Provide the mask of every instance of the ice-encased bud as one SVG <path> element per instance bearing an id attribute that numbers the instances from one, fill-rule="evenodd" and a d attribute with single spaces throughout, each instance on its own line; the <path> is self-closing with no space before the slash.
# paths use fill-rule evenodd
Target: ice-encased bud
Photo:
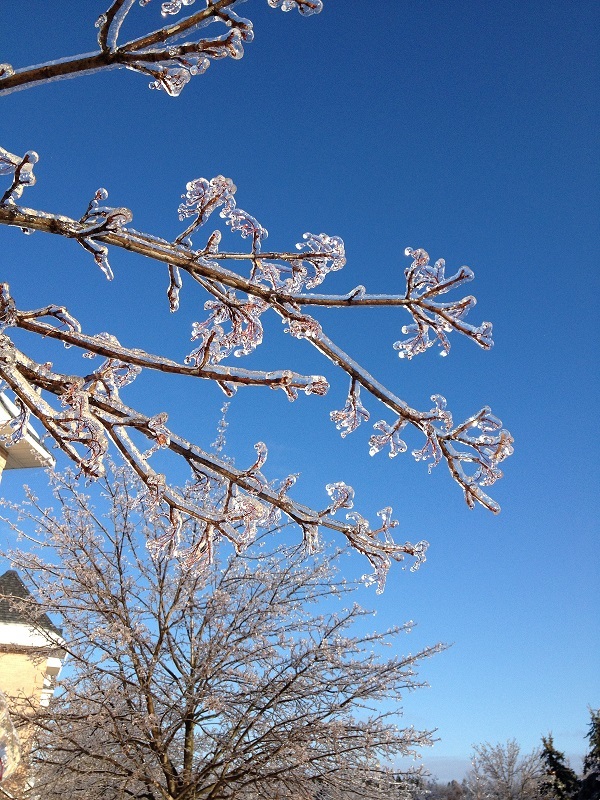
<path id="1" fill-rule="evenodd" d="M 400 436 L 401 429 L 406 425 L 406 421 L 401 421 L 393 426 L 388 425 L 384 420 L 380 420 L 373 425 L 374 429 L 381 432 L 380 435 L 374 434 L 370 437 L 369 442 L 370 447 L 368 455 L 373 456 L 382 450 L 387 445 L 391 446 L 388 455 L 390 459 L 407 450 L 407 444 Z"/>
<path id="2" fill-rule="evenodd" d="M 219 230 L 215 230 L 210 236 L 204 249 L 205 254 L 206 253 L 214 254 L 218 253 L 219 245 L 221 241 L 222 235 Z"/>
<path id="3" fill-rule="evenodd" d="M 241 233 L 242 238 L 252 237 L 253 251 L 259 253 L 261 248 L 261 243 L 268 235 L 268 231 L 250 214 L 239 208 L 234 208 L 230 210 L 223 209 L 219 215 L 226 218 L 226 224 L 231 227 L 232 232 L 237 231 Z"/>
<path id="4" fill-rule="evenodd" d="M 180 12 L 181 8 L 184 6 L 189 6 L 194 4 L 195 0 L 171 0 L 168 2 L 163 2 L 161 6 L 161 14 L 164 18 L 169 15 L 174 15 Z"/>
<path id="5" fill-rule="evenodd" d="M 443 457 L 443 453 L 438 440 L 438 432 L 430 423 L 426 423 L 425 429 L 426 439 L 425 445 L 420 449 L 413 449 L 412 454 L 416 461 L 429 461 L 428 468 L 428 472 L 431 473 L 432 469 L 439 464 Z"/>
<path id="6" fill-rule="evenodd" d="M 190 80 L 190 71 L 181 67 L 177 67 L 163 70 L 155 81 L 149 84 L 149 88 L 157 90 L 164 89 L 171 97 L 178 97 L 185 86 Z"/>
<path id="7" fill-rule="evenodd" d="M 170 444 L 170 436 L 168 431 L 165 426 L 168 420 L 168 415 L 165 411 L 160 413 L 150 418 L 147 423 L 148 427 L 160 448 L 167 448 Z"/>
<path id="8" fill-rule="evenodd" d="M 221 175 L 218 175 L 209 180 L 202 177 L 186 183 L 186 194 L 181 196 L 185 202 L 181 204 L 178 209 L 179 219 L 182 220 L 190 216 L 198 215 L 198 220 L 200 224 L 204 223 L 216 208 L 223 206 L 221 216 L 225 217 L 229 211 L 233 210 L 236 204 L 234 196 L 237 189 L 232 180 Z"/>
<path id="9" fill-rule="evenodd" d="M 430 419 L 437 420 L 441 422 L 445 430 L 449 430 L 452 426 L 452 414 L 447 408 L 447 402 L 446 398 L 439 394 L 435 394 L 430 397 L 435 406 L 429 411 Z"/>
<path id="10" fill-rule="evenodd" d="M 335 424 L 337 429 L 341 431 L 342 438 L 344 438 L 358 428 L 363 421 L 368 421 L 370 417 L 368 410 L 364 407 L 360 398 L 360 385 L 352 380 L 346 402 L 343 409 L 330 412 L 330 418 Z"/>
<path id="11" fill-rule="evenodd" d="M 315 375 L 311 377 L 310 382 L 304 390 L 306 395 L 314 394 L 319 396 L 323 396 L 329 391 L 329 384 L 325 376 Z"/>
<path id="12" fill-rule="evenodd" d="M 491 322 L 483 322 L 479 327 L 474 329 L 475 338 L 480 345 L 485 349 L 491 349 L 494 343 L 492 338 L 493 334 L 493 326 Z"/>
<path id="13" fill-rule="evenodd" d="M 107 230 L 120 230 L 125 225 L 133 220 L 133 214 L 130 209 L 123 207 L 118 207 L 111 210 L 106 217 L 106 226 Z"/>
<path id="14" fill-rule="evenodd" d="M 402 334 L 415 334 L 405 341 L 400 340 L 393 343 L 393 349 L 398 351 L 399 358 L 403 359 L 405 358 L 409 360 L 416 356 L 424 352 L 433 345 L 434 341 L 429 339 L 429 326 L 423 322 L 402 326 Z"/>
<path id="15" fill-rule="evenodd" d="M 417 571 L 422 564 L 426 562 L 426 552 L 429 547 L 429 542 L 425 540 L 421 540 L 414 545 L 412 545 L 412 554 L 416 559 L 410 569 L 411 573 Z"/>
<path id="16" fill-rule="evenodd" d="M 398 521 L 392 518 L 392 507 L 389 506 L 384 508 L 377 512 L 377 516 L 381 517 L 382 523 L 381 529 L 386 533 L 389 529 L 397 527 L 399 525 Z"/>
<path id="17" fill-rule="evenodd" d="M 321 325 L 314 319 L 306 315 L 301 317 L 292 319 L 282 319 L 283 324 L 287 323 L 288 327 L 284 329 L 284 332 L 289 332 L 292 337 L 299 339 L 308 339 L 313 338 L 318 339 L 322 333 Z"/>
<path id="18" fill-rule="evenodd" d="M 310 264 L 314 270 L 314 275 L 306 281 L 306 288 L 311 289 L 322 283 L 329 272 L 341 270 L 346 263 L 344 241 L 338 236 L 330 236 L 324 233 L 314 234 L 308 232 L 303 234 L 304 242 L 295 244 L 298 250 L 306 250 L 310 251 L 302 256 L 302 260 Z M 299 289 L 301 285 L 296 285 L 295 290 Z"/>
<path id="19" fill-rule="evenodd" d="M 337 483 L 327 484 L 325 488 L 332 501 L 332 504 L 329 510 L 329 514 L 334 515 L 339 508 L 353 508 L 354 489 L 343 482 L 335 482 Z"/>
<path id="20" fill-rule="evenodd" d="M 323 7 L 322 0 L 268 0 L 269 5 L 273 8 L 280 8 L 283 12 L 288 12 L 296 8 L 302 15 L 307 16 L 314 14 L 320 13 Z"/>

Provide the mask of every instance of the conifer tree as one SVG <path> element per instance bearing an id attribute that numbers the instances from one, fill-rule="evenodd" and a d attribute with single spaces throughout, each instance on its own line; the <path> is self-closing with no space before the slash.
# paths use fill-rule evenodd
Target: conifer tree
<path id="1" fill-rule="evenodd" d="M 579 796 L 579 800 L 599 800 L 600 796 L 600 709 L 594 710 L 590 709 L 590 725 L 589 730 L 586 736 L 589 740 L 589 750 L 584 759 L 583 770 L 583 774 Z"/>
<path id="2" fill-rule="evenodd" d="M 540 797 L 556 800 L 568 800 L 577 797 L 580 787 L 580 782 L 576 774 L 566 762 L 564 753 L 557 750 L 554 745 L 552 734 L 550 732 L 547 737 L 542 737 L 543 748 L 540 756 L 544 769 L 544 776 L 540 786 Z"/>

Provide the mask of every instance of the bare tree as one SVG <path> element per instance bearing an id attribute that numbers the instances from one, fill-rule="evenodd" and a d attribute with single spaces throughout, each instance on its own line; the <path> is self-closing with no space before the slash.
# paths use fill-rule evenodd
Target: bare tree
<path id="1" fill-rule="evenodd" d="M 493 745 L 486 743 L 475 746 L 472 758 L 472 768 L 468 773 L 465 780 L 467 796 L 473 800 L 532 800 L 539 796 L 539 788 L 543 773 L 539 749 L 523 756 L 515 739 Z"/>
<path id="2" fill-rule="evenodd" d="M 381 634 L 364 633 L 367 613 L 349 599 L 356 586 L 337 577 L 336 554 L 305 556 L 301 545 L 267 550 L 268 536 L 241 555 L 227 559 L 223 550 L 213 565 L 189 567 L 191 552 L 174 559 L 173 549 L 161 546 L 169 525 L 140 500 L 129 470 L 122 466 L 100 482 L 103 495 L 96 511 L 90 498 L 82 493 L 72 473 L 54 475 L 55 493 L 60 503 L 57 513 L 40 505 L 34 496 L 11 517 L 13 530 L 28 538 L 32 552 L 14 551 L 12 563 L 35 593 L 34 613 L 59 614 L 68 662 L 55 701 L 47 708 L 25 710 L 23 718 L 37 727 L 37 742 L 32 754 L 36 785 L 45 798 L 147 798 L 151 800 L 304 797 L 384 797 L 398 786 L 393 760 L 431 742 L 431 734 L 397 726 L 401 694 L 422 685 L 414 673 L 418 663 L 441 649 L 441 644 L 404 657 L 383 655 L 381 647 L 412 627 L 412 622 Z M 193 520 L 184 523 L 181 536 L 194 543 Z"/>
<path id="3" fill-rule="evenodd" d="M 149 416 L 123 402 L 120 392 L 145 369 L 215 381 L 229 397 L 241 386 L 281 388 L 292 401 L 301 393 L 323 395 L 329 387 L 324 376 L 300 374 L 289 369 L 253 371 L 226 364 L 228 356 L 249 354 L 263 342 L 262 316 L 269 310 L 280 317 L 289 336 L 310 344 L 348 376 L 349 390 L 345 406 L 329 415 L 344 437 L 371 417 L 360 395 L 364 390 L 388 417 L 377 419 L 370 441 L 371 456 L 385 449 L 391 458 L 409 449 L 403 437 L 412 429 L 423 437 L 412 456 L 432 467 L 444 462 L 472 508 L 478 503 L 496 513 L 500 507 L 486 492 L 502 474 L 498 465 L 512 453 L 512 438 L 487 406 L 456 424 L 441 395 L 432 395 L 432 408 L 414 409 L 343 351 L 309 312 L 315 308 L 331 308 L 402 307 L 411 320 L 394 346 L 400 357 L 410 359 L 438 343 L 444 356 L 450 349 L 449 334 L 456 330 L 486 350 L 492 346 L 491 323 L 471 324 L 465 319 L 476 301 L 472 295 L 448 301 L 443 296 L 474 278 L 467 266 L 448 276 L 442 258 L 432 263 L 426 250 L 407 248 L 406 289 L 402 294 L 371 294 L 359 285 L 340 295 L 315 292 L 329 274 L 345 266 L 344 243 L 337 235 L 305 233 L 295 250 L 265 251 L 266 229 L 251 214 L 238 207 L 233 180 L 220 176 L 189 181 L 178 212 L 190 224 L 172 241 L 131 228 L 133 214 L 128 208 L 108 206 L 106 189 L 99 189 L 78 219 L 21 205 L 23 191 L 34 184 L 35 151 L 19 156 L 0 149 L 0 172 L 9 182 L 0 199 L 0 224 L 67 237 L 87 250 L 108 279 L 112 278 L 108 249 L 133 251 L 166 270 L 170 310 L 177 311 L 184 277 L 207 294 L 206 318 L 193 324 L 194 349 L 182 363 L 138 347 L 124 346 L 110 333 L 86 334 L 75 316 L 53 297 L 44 308 L 23 309 L 4 282 L 0 296 L 0 317 L 5 331 L 0 337 L 0 375 L 22 411 L 9 442 L 19 438 L 31 413 L 87 478 L 102 476 L 105 456 L 111 443 L 138 474 L 148 493 L 170 518 L 173 538 L 185 518 L 196 518 L 201 548 L 211 550 L 213 539 L 225 537 L 242 548 L 260 528 L 270 527 L 281 515 L 299 525 L 310 548 L 322 527 L 339 532 L 372 563 L 380 589 L 391 560 L 414 555 L 414 568 L 423 560 L 427 542 L 396 544 L 389 533 L 396 524 L 388 507 L 380 512 L 381 522 L 376 528 L 354 511 L 343 522 L 333 516 L 341 509 L 352 509 L 354 490 L 342 482 L 329 484 L 330 505 L 319 510 L 300 505 L 287 494 L 297 479 L 293 474 L 276 486 L 262 475 L 268 448 L 259 441 L 256 462 L 246 469 L 235 469 L 228 460 L 206 451 L 167 428 L 167 413 Z M 252 38 L 252 24 L 234 13 L 234 0 L 220 0 L 134 40 L 119 44 L 120 28 L 134 6 L 133 0 L 115 0 L 97 22 L 100 52 L 18 70 L 4 64 L 0 69 L 0 95 L 47 81 L 121 66 L 151 76 L 151 86 L 177 96 L 192 75 L 205 71 L 211 59 L 242 56 L 242 43 Z M 198 503 L 174 489 L 164 475 L 152 468 L 151 457 L 159 449 L 169 450 L 187 462 L 198 485 L 215 479 L 226 484 L 224 500 L 218 505 Z M 33 358 L 14 343 L 13 328 L 79 348 L 86 357 L 103 356 L 101 366 L 74 374 Z M 250 242 L 246 250 L 220 250 L 222 231 L 203 228 L 217 209 L 224 224 Z M 268 0 L 271 6 L 312 15 L 321 9 L 321 0 Z M 163 15 L 178 14 L 190 1 L 174 0 L 162 4 Z M 207 22 L 225 25 L 225 34 L 211 38 L 203 36 Z"/>

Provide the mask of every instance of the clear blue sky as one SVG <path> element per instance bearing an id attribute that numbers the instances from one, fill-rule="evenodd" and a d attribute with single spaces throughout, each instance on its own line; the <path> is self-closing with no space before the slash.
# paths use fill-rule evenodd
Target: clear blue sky
<path id="1" fill-rule="evenodd" d="M 453 268 L 466 263 L 475 270 L 473 321 L 492 320 L 497 344 L 489 354 L 454 336 L 450 358 L 440 359 L 434 349 L 407 364 L 391 348 L 407 318 L 399 312 L 332 311 L 320 318 L 341 345 L 411 404 L 424 408 L 435 391 L 445 395 L 458 420 L 488 403 L 516 438 L 516 452 L 493 493 L 504 509 L 498 518 L 479 508 L 470 512 L 442 465 L 431 476 L 409 456 L 368 458 L 367 426 L 342 442 L 327 415 L 343 405 L 347 384 L 305 344 L 283 338 L 278 319 L 267 326 L 270 342 L 250 363 L 326 373 L 333 383 L 329 398 L 301 398 L 291 406 L 280 392 L 241 391 L 231 407 L 229 440 L 239 464 L 252 463 L 254 441 L 268 442 L 270 476 L 302 471 L 297 497 L 318 506 L 325 502 L 324 483 L 342 479 L 356 488 L 357 508 L 369 514 L 390 503 L 401 522 L 399 538 L 431 540 L 429 561 L 416 575 L 394 569 L 383 597 L 365 591 L 364 602 L 377 609 L 380 627 L 412 618 L 420 624 L 404 644 L 412 649 L 441 639 L 455 645 L 422 667 L 431 687 L 405 699 L 406 724 L 438 729 L 441 740 L 423 760 L 440 778 L 461 777 L 472 743 L 516 738 L 528 751 L 551 729 L 558 747 L 574 757 L 584 753 L 589 706 L 600 707 L 597 447 L 599 238 L 598 111 L 598 5 L 592 2 L 404 3 L 388 0 L 326 0 L 323 14 L 306 19 L 270 9 L 265 0 L 251 0 L 240 10 L 255 22 L 256 39 L 241 62 L 215 63 L 176 99 L 147 89 L 147 80 L 131 72 L 111 72 L 17 93 L 0 100 L 0 143 L 12 152 L 39 151 L 38 186 L 26 192 L 25 204 L 80 217 L 95 189 L 106 186 L 113 204 L 131 207 L 136 228 L 172 239 L 181 230 L 175 211 L 187 180 L 222 173 L 237 183 L 239 203 L 269 228 L 271 247 L 286 249 L 308 231 L 340 235 L 347 242 L 348 266 L 329 280 L 329 290 L 345 291 L 362 282 L 369 291 L 403 292 L 404 247 L 423 247 Z M 167 314 L 164 271 L 126 254 L 113 254 L 114 283 L 109 285 L 75 243 L 3 230 L 0 265 L 21 308 L 66 303 L 88 331 L 111 330 L 124 342 L 181 358 L 189 351 L 190 320 L 202 318 L 199 294 L 190 286 L 177 316 Z M 94 21 L 108 2 L 22 2 L 0 4 L 0 59 L 16 67 L 95 49 Z M 129 398 L 149 412 L 169 409 L 172 426 L 205 444 L 212 442 L 221 396 L 215 386 L 150 378 L 131 387 Z M 157 0 L 135 13 L 142 26 L 160 19 Z M 4 476 L 3 493 L 19 497 L 20 474 Z M 350 572 L 364 569 L 358 558 L 348 562 Z"/>

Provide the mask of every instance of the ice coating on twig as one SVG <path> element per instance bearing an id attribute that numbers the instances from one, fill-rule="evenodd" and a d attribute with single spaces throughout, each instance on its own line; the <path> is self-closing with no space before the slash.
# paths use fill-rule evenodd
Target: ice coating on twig
<path id="1" fill-rule="evenodd" d="M 0 95 L 42 83 L 119 68 L 128 69 L 151 78 L 149 88 L 162 90 L 176 98 L 195 75 L 204 74 L 213 60 L 226 58 L 241 59 L 244 53 L 244 44 L 252 42 L 254 34 L 251 21 L 238 15 L 236 9 L 244 0 L 222 0 L 195 5 L 195 0 L 165 0 L 159 7 L 163 19 L 177 17 L 160 27 L 127 42 L 120 41 L 120 35 L 124 22 L 136 4 L 134 0 L 113 0 L 110 6 L 97 20 L 99 51 L 60 59 L 16 70 L 9 64 L 0 64 Z M 271 7 L 287 11 L 297 9 L 302 16 L 309 16 L 322 11 L 322 0 L 269 0 Z M 211 37 L 206 36 L 204 29 L 213 22 L 224 32 Z M 148 6 L 151 0 L 139 0 L 139 6 Z M 189 9 L 188 13 L 179 16 L 184 9 Z"/>
<path id="2" fill-rule="evenodd" d="M 299 11 L 300 14 L 307 16 L 314 14 L 320 13 L 323 7 L 323 3 L 322 0 L 268 0 L 269 5 L 273 8 L 280 8 L 282 11 L 287 12 L 295 9 Z"/>
<path id="3" fill-rule="evenodd" d="M 108 248 L 100 244 L 96 240 L 98 235 L 112 231 L 121 231 L 133 218 L 132 212 L 128 209 L 123 207 L 114 208 L 100 204 L 108 198 L 108 192 L 103 188 L 99 188 L 91 200 L 86 211 L 79 221 L 81 227 L 75 237 L 80 244 L 93 255 L 94 259 L 107 279 L 111 280 L 115 277 L 108 261 Z"/>
<path id="4" fill-rule="evenodd" d="M 33 173 L 33 169 L 39 158 L 38 154 L 34 151 L 27 151 L 21 159 L 0 147 L 0 175 L 13 175 L 12 183 L 0 198 L 0 203 L 14 203 L 22 196 L 24 188 L 35 184 L 36 178 Z"/>
<path id="5" fill-rule="evenodd" d="M 326 512 L 332 515 L 341 508 L 353 508 L 354 489 L 343 482 L 338 482 L 326 485 L 326 490 L 333 502 Z"/>
<path id="6" fill-rule="evenodd" d="M 343 409 L 330 412 L 330 419 L 335 422 L 337 429 L 341 431 L 342 438 L 344 438 L 350 433 L 357 429 L 363 421 L 368 421 L 370 417 L 369 413 L 362 404 L 360 398 L 360 386 L 354 379 L 351 383 L 349 393 L 345 405 Z"/>
<path id="7" fill-rule="evenodd" d="M 412 258 L 412 264 L 405 270 L 406 282 L 406 300 L 412 302 L 406 305 L 413 318 L 413 323 L 402 327 L 402 333 L 409 336 L 408 339 L 395 342 L 393 346 L 398 352 L 400 358 L 410 359 L 431 347 L 437 341 L 441 349 L 440 354 L 445 357 L 450 352 L 450 344 L 447 334 L 455 329 L 467 335 L 485 349 L 490 349 L 493 345 L 491 324 L 487 322 L 474 326 L 463 321 L 468 312 L 476 303 L 475 297 L 468 296 L 458 301 L 447 303 L 440 303 L 436 298 L 474 278 L 474 272 L 468 267 L 464 266 L 455 274 L 447 278 L 445 274 L 445 260 L 439 259 L 432 266 L 428 253 L 422 249 L 406 248 L 405 254 Z M 430 339 L 430 331 L 434 333 L 434 339 Z"/>
<path id="8" fill-rule="evenodd" d="M 314 268 L 314 276 L 304 281 L 306 289 L 311 289 L 323 282 L 329 272 L 341 270 L 346 263 L 344 243 L 339 236 L 329 236 L 323 233 L 317 235 L 306 232 L 303 236 L 304 242 L 295 245 L 298 250 L 308 250 L 308 254 L 303 254 L 303 261 L 308 263 Z"/>
<path id="9" fill-rule="evenodd" d="M 397 423 L 393 425 L 389 425 L 384 420 L 380 420 L 374 424 L 373 428 L 381 433 L 372 435 L 369 440 L 370 449 L 368 453 L 372 456 L 381 451 L 385 446 L 389 445 L 390 449 L 388 454 L 389 458 L 393 458 L 407 450 L 406 442 L 400 436 L 400 431 L 407 425 L 407 420 L 399 419 Z"/>

